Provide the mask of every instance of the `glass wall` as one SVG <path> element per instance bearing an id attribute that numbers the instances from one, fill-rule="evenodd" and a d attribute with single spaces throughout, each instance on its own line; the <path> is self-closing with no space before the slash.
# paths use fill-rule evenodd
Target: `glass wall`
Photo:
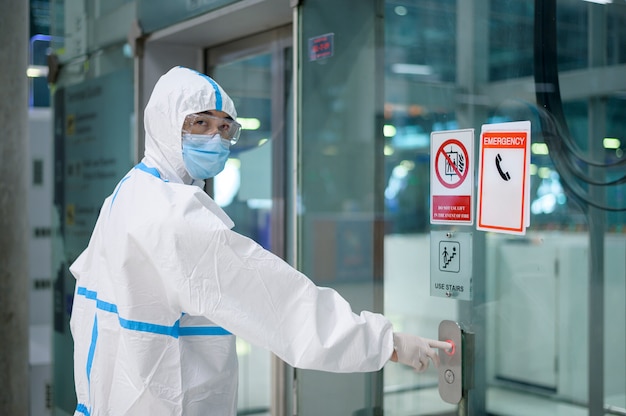
<path id="1" fill-rule="evenodd" d="M 299 180 L 298 189 L 298 268 L 319 285 L 335 288 L 350 302 L 355 312 L 366 310 L 381 311 L 383 201 L 377 198 L 382 190 L 382 137 L 376 133 L 382 130 L 382 18 L 376 2 L 339 2 L 332 0 L 303 2 L 301 11 L 300 68 L 300 129 L 298 163 Z M 296 370 L 298 415 L 315 414 L 364 415 L 381 410 L 381 374 L 330 374 L 321 372 Z"/>
<path id="2" fill-rule="evenodd" d="M 131 153 L 132 131 L 135 126 L 133 103 L 133 60 L 127 42 L 128 29 L 134 17 L 134 4 L 128 1 L 94 2 L 67 0 L 51 0 L 49 75 L 54 128 L 54 180 L 52 216 L 55 231 L 52 240 L 53 310 L 52 314 L 53 328 L 52 339 L 53 387 L 50 397 L 52 414 L 63 416 L 73 414 L 77 406 L 73 380 L 73 342 L 69 326 L 75 282 L 68 268 L 88 244 L 102 201 L 110 194 L 118 180 L 132 167 L 135 161 Z"/>
<path id="3" fill-rule="evenodd" d="M 439 395 L 435 368 L 420 374 L 391 363 L 384 368 L 383 406 L 384 415 L 467 414 L 525 415 L 625 414 L 626 371 L 623 346 L 625 342 L 626 249 L 623 151 L 626 145 L 624 58 L 626 3 L 613 1 L 552 0 L 385 0 L 346 8 L 326 1 L 304 2 L 301 11 L 301 82 L 300 229 L 301 269 L 320 284 L 334 286 L 353 302 L 354 310 L 381 306 L 379 277 L 384 275 L 383 310 L 397 329 L 436 339 L 441 320 L 457 320 L 474 338 L 474 349 L 465 364 L 474 377 L 460 405 L 444 403 Z M 531 124 L 530 226 L 524 236 L 479 232 L 474 226 L 430 224 L 430 136 L 435 131 L 473 128 L 477 140 L 482 124 L 529 120 Z M 472 298 L 468 301 L 430 296 L 431 233 L 445 230 L 472 234 Z M 339 379 L 299 372 L 297 378 L 315 393 L 301 392 L 300 412 L 314 414 L 307 396 L 325 397 L 332 404 L 335 394 L 343 394 L 342 401 L 331 405 L 347 414 L 376 410 L 376 377 L 345 387 Z"/>
<path id="4" fill-rule="evenodd" d="M 470 366 L 474 368 L 474 385 L 463 404 L 470 414 L 525 415 L 604 414 L 603 407 L 620 415 L 625 407 L 626 371 L 624 364 L 625 268 L 623 259 L 625 246 L 623 172 L 626 125 L 623 115 L 626 83 L 616 77 L 623 70 L 626 30 L 618 24 L 626 17 L 626 4 L 576 0 L 552 2 L 514 1 L 412 1 L 385 1 L 385 202 L 387 223 L 385 241 L 385 312 L 402 328 L 429 337 L 436 336 L 439 320 L 453 318 L 475 334 L 476 352 Z M 532 126 L 531 189 L 531 226 L 524 237 L 478 232 L 471 227 L 430 225 L 429 197 L 430 134 L 434 131 L 474 127 L 477 137 L 482 124 L 530 119 Z M 430 297 L 430 231 L 442 229 L 474 232 L 473 301 L 463 301 Z M 385 367 L 385 414 L 408 415 L 453 411 L 456 407 L 439 400 L 435 371 L 417 375 L 401 367 Z"/>

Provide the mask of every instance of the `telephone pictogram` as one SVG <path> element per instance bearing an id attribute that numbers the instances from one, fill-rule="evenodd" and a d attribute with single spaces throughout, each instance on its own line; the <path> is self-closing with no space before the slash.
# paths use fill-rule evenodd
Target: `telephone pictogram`
<path id="1" fill-rule="evenodd" d="M 504 172 L 500 164 L 502 160 L 502 158 L 499 153 L 498 153 L 495 159 L 495 161 L 496 167 L 499 173 L 503 180 L 507 181 L 511 179 L 509 172 Z"/>

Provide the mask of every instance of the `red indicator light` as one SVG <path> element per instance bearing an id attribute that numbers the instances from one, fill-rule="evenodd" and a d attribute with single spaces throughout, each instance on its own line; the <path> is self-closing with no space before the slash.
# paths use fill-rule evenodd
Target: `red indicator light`
<path id="1" fill-rule="evenodd" d="M 444 350 L 446 354 L 451 356 L 455 354 L 456 348 L 456 347 L 453 341 L 449 339 L 444 342 L 446 342 L 452 345 L 452 346 L 450 349 Z"/>

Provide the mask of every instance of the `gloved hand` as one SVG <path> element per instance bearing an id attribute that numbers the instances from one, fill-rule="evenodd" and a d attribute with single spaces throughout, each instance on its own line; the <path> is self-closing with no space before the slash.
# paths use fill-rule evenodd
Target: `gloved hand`
<path id="1" fill-rule="evenodd" d="M 410 334 L 393 332 L 394 351 L 391 360 L 413 367 L 416 371 L 421 372 L 426 370 L 429 365 L 429 359 L 433 361 L 437 367 L 439 364 L 439 359 L 438 354 L 434 348 L 451 349 L 452 345 L 446 342 L 428 339 Z"/>

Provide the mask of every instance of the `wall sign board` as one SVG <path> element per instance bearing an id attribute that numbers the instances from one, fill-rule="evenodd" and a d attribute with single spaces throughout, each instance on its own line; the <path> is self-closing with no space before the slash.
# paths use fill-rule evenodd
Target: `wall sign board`
<path id="1" fill-rule="evenodd" d="M 474 216 L 473 205 L 473 185 L 474 153 L 474 129 L 431 132 L 431 171 L 430 175 L 431 193 L 431 209 L 430 222 L 434 224 L 455 224 L 472 225 Z"/>
<path id="2" fill-rule="evenodd" d="M 530 190 L 530 152 L 531 130 L 530 121 L 517 122 L 483 125 L 481 131 L 477 215 L 477 230 L 514 234 L 524 234 L 530 222 L 529 202 Z"/>
<path id="3" fill-rule="evenodd" d="M 440 231 L 432 231 L 430 235 L 430 280 L 430 295 L 460 300 L 472 300 L 472 233 L 464 232 Z"/>

